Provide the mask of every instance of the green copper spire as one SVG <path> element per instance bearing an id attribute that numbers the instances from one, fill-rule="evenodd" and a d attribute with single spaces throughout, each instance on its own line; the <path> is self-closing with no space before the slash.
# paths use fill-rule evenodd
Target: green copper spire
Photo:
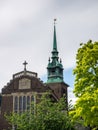
<path id="1" fill-rule="evenodd" d="M 54 32 L 53 45 L 53 51 L 57 51 L 57 42 L 56 37 L 56 33 L 55 22 L 54 25 Z"/>
<path id="2" fill-rule="evenodd" d="M 63 82 L 63 66 L 60 58 L 60 60 L 59 60 L 57 48 L 56 32 L 56 30 L 55 23 L 56 19 L 54 19 L 54 28 L 53 43 L 53 47 L 51 60 L 49 57 L 48 67 L 47 65 L 48 78 L 47 83 L 50 83 Z"/>
<path id="3" fill-rule="evenodd" d="M 58 62 L 58 56 L 57 45 L 56 34 L 56 30 L 55 23 L 56 19 L 54 19 L 54 31 L 53 40 L 53 44 L 52 57 L 54 63 L 57 59 Z"/>

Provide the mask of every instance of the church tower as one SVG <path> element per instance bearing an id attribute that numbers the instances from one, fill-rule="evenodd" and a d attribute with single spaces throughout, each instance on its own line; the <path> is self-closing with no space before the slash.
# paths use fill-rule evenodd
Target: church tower
<path id="1" fill-rule="evenodd" d="M 53 43 L 53 47 L 51 61 L 49 57 L 49 62 L 47 68 L 48 74 L 48 78 L 47 83 L 62 82 L 63 82 L 63 67 L 61 59 L 59 61 L 57 46 L 56 33 L 55 20 L 54 23 L 54 30 Z"/>
<path id="2" fill-rule="evenodd" d="M 55 23 L 56 19 L 54 19 L 54 27 L 53 42 L 53 49 L 51 53 L 52 53 L 52 55 L 51 59 L 49 58 L 47 69 L 47 84 L 53 92 L 54 92 L 58 99 L 62 97 L 64 95 L 66 95 L 66 102 L 67 100 L 67 90 L 68 84 L 65 83 L 63 77 L 63 67 L 61 59 L 60 60 L 58 55 L 59 53 L 57 47 L 56 31 L 56 28 Z"/>

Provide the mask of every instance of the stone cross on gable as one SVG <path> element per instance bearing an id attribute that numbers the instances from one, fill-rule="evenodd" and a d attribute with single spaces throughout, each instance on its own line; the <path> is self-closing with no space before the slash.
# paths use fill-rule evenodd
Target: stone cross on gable
<path id="1" fill-rule="evenodd" d="M 26 71 L 26 65 L 28 64 L 25 60 L 23 64 L 24 66 L 24 71 Z"/>

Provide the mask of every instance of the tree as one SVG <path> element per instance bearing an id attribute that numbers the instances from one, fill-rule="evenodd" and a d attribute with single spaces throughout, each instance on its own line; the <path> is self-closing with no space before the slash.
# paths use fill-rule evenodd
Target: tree
<path id="1" fill-rule="evenodd" d="M 75 85 L 74 92 L 77 98 L 78 98 L 74 107 L 75 110 L 71 111 L 70 113 L 73 117 L 74 121 L 76 119 L 81 119 L 81 120 L 85 126 L 95 127 L 98 128 L 98 42 L 94 42 L 94 44 L 90 39 L 88 42 L 84 44 L 80 44 L 80 48 L 78 50 L 76 57 L 76 68 L 74 69 L 75 81 Z"/>
<path id="2" fill-rule="evenodd" d="M 9 116 L 7 115 L 6 117 L 9 122 L 15 126 L 16 124 L 17 126 L 17 130 L 74 130 L 67 112 L 65 109 L 66 107 L 65 100 L 66 99 L 62 98 L 57 102 L 53 102 L 49 97 L 50 96 L 46 94 L 42 96 L 40 102 L 37 104 L 32 103 L 32 105 L 30 106 L 32 106 L 30 111 L 24 112 L 20 114 L 14 113 L 13 113 Z"/>

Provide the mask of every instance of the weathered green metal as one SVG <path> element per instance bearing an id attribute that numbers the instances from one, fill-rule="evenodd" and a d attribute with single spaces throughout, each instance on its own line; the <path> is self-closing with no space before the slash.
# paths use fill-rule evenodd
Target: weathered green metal
<path id="1" fill-rule="evenodd" d="M 51 61 L 49 57 L 49 62 L 47 68 L 48 76 L 47 83 L 50 83 L 63 82 L 63 66 L 60 58 L 60 60 L 59 60 L 57 48 L 57 44 L 56 33 L 56 28 L 54 23 L 54 30 L 53 43 L 53 47 Z"/>
<path id="2" fill-rule="evenodd" d="M 54 32 L 53 45 L 53 51 L 57 51 L 57 46 L 56 33 L 56 29 L 54 24 Z"/>

